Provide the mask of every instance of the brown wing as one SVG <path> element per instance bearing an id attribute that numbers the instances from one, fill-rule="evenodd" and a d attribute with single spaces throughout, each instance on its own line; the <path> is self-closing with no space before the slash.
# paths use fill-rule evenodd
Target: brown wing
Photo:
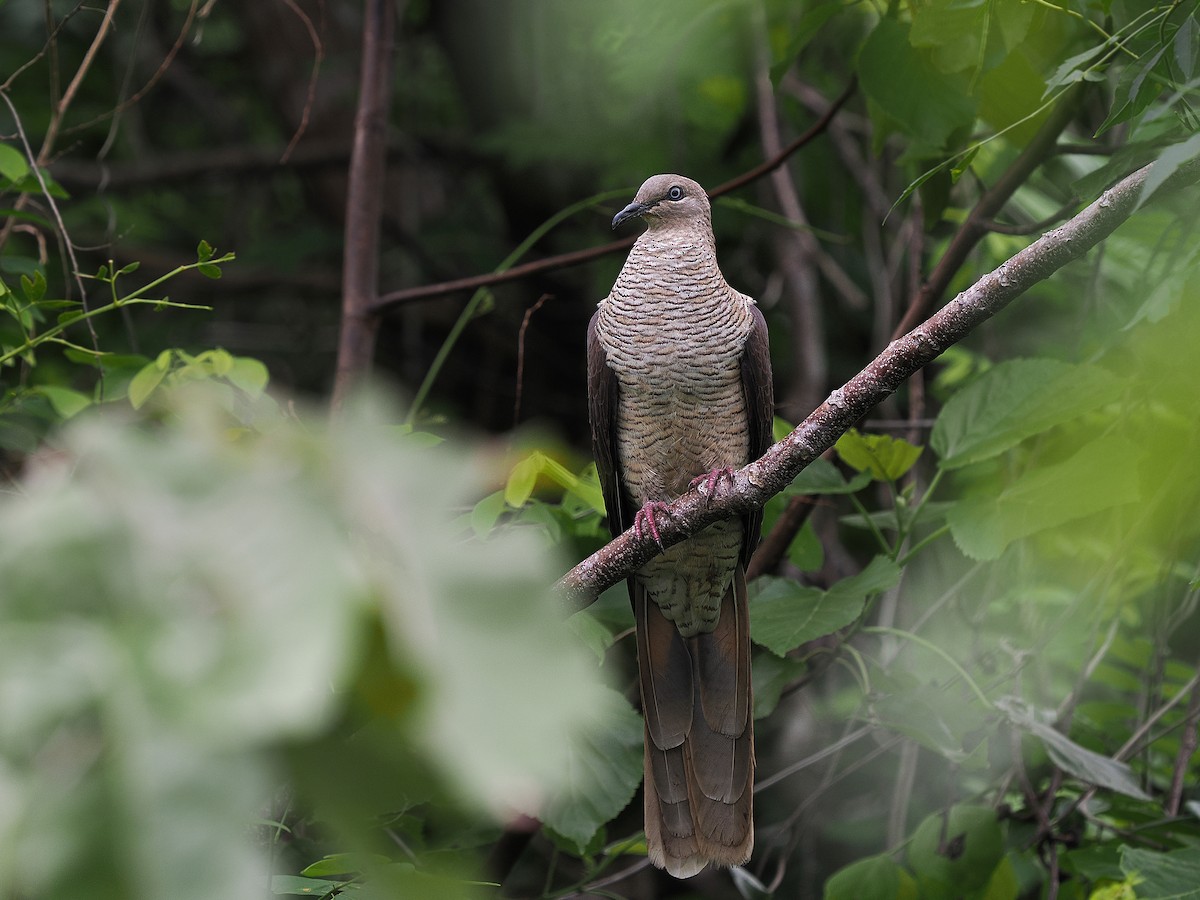
<path id="1" fill-rule="evenodd" d="M 619 384 L 615 372 L 609 367 L 604 349 L 599 340 L 596 330 L 598 313 L 590 321 L 587 334 L 587 370 L 589 414 L 593 451 L 606 508 L 609 528 L 614 536 L 621 534 L 632 524 L 631 500 L 620 476 L 617 445 L 617 409 L 619 397 Z"/>
<path id="2" fill-rule="evenodd" d="M 753 324 L 741 358 L 741 377 L 747 413 L 749 435 L 750 461 L 756 461 L 773 443 L 774 397 L 767 328 L 764 317 L 757 306 L 750 306 Z M 741 556 L 743 565 L 747 565 L 759 542 L 762 517 L 761 509 L 744 517 L 745 539 Z"/>

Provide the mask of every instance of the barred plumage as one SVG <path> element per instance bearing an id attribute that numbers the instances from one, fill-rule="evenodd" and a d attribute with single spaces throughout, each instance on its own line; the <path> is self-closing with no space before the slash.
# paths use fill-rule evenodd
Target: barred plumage
<path id="1" fill-rule="evenodd" d="M 634 246 L 608 298 L 601 302 L 589 330 L 589 392 L 594 446 L 612 528 L 621 532 L 639 516 L 654 515 L 653 504 L 678 498 L 694 480 L 716 470 L 740 467 L 760 455 L 771 442 L 772 399 L 765 324 L 753 301 L 728 286 L 717 264 L 708 200 L 699 185 L 678 175 L 651 177 L 613 224 L 637 214 L 650 226 Z M 749 629 L 743 568 L 757 540 L 760 514 L 717 523 L 647 562 L 628 583 L 636 615 L 646 740 L 646 832 L 651 860 L 681 878 L 697 873 L 709 862 L 734 866 L 748 859 L 752 845 L 753 728 L 750 711 Z"/>

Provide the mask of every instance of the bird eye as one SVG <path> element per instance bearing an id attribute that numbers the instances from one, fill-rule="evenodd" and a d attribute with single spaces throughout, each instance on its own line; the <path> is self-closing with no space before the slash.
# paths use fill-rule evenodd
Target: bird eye
<path id="1" fill-rule="evenodd" d="M 672 186 L 667 193 L 667 199 L 674 201 L 681 199 L 684 195 L 684 192 L 682 188 L 678 186 Z"/>

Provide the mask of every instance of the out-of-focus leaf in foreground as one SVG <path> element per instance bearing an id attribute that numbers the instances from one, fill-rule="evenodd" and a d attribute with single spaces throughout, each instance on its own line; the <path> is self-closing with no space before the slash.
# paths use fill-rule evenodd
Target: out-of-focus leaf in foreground
<path id="1" fill-rule="evenodd" d="M 587 653 L 563 626 L 546 589 L 560 568 L 533 535 L 514 532 L 476 543 L 450 526 L 455 516 L 482 493 L 478 463 L 448 444 L 428 449 L 397 435 L 382 404 L 363 400 L 333 422 L 278 420 L 265 434 L 238 428 L 204 390 L 187 391 L 157 426 L 103 415 L 81 415 L 59 437 L 60 452 L 35 466 L 16 490 L 0 498 L 0 722 L 0 895 L 106 898 L 266 897 L 269 883 L 264 853 L 254 846 L 250 829 L 296 748 L 333 741 L 361 690 L 369 635 L 382 634 L 392 684 L 411 686 L 391 699 L 392 774 L 410 760 L 437 774 L 430 796 L 477 809 L 534 811 L 566 782 L 568 736 L 588 722 L 601 694 Z M 336 791 L 355 773 L 333 766 L 308 774 Z M 360 809 L 364 818 L 387 810 Z"/>

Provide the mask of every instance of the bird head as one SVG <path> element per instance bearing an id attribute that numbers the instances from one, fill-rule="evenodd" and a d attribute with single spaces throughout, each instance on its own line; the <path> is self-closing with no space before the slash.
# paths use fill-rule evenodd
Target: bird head
<path id="1" fill-rule="evenodd" d="M 711 216 L 709 200 L 704 189 L 693 180 L 675 174 L 660 174 L 647 179 L 638 191 L 633 201 L 614 217 L 612 226 L 615 230 L 622 222 L 635 217 L 643 218 L 651 229 L 678 223 L 686 223 L 701 219 L 708 222 Z"/>

